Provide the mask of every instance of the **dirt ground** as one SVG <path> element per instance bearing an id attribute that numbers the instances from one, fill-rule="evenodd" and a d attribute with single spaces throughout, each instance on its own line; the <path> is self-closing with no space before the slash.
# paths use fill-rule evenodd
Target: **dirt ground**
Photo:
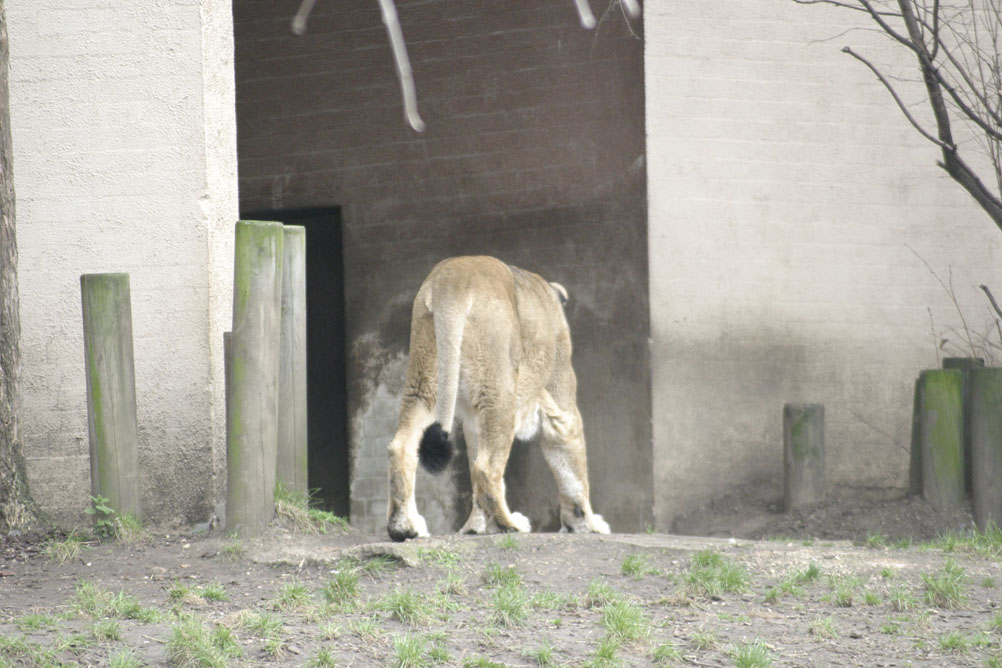
<path id="1" fill-rule="evenodd" d="M 64 564 L 45 557 L 45 541 L 0 536 L 0 666 L 70 665 L 549 666 L 1002 666 L 1002 576 L 999 552 L 956 539 L 917 543 L 970 525 L 966 512 L 938 515 L 917 499 L 884 499 L 860 494 L 837 496 L 810 511 L 786 516 L 768 499 L 723 499 L 677 523 L 676 532 L 714 534 L 718 537 L 653 534 L 597 536 L 542 534 L 507 536 L 444 536 L 398 544 L 348 531 L 313 537 L 277 526 L 264 538 L 243 542 L 215 533 L 196 535 L 156 534 L 137 544 L 92 543 Z M 187 656 L 177 651 L 186 621 L 230 639 L 230 655 Z M 116 596 L 137 601 L 130 613 L 110 604 Z M 358 581 L 354 592 L 343 593 L 345 578 Z"/>

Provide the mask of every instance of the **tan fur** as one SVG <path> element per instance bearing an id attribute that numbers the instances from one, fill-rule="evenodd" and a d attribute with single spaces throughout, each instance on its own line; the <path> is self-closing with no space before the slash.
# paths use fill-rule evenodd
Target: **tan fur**
<path id="1" fill-rule="evenodd" d="M 426 428 L 436 421 L 449 431 L 458 412 L 467 442 L 474 506 L 461 532 L 530 531 L 526 517 L 510 511 L 506 502 L 503 476 L 514 437 L 527 439 L 541 432 L 541 447 L 559 487 L 562 526 L 568 531 L 609 533 L 609 527 L 590 505 L 585 446 L 581 417 L 576 404 L 576 379 L 571 364 L 571 337 L 561 304 L 567 291 L 533 273 L 515 268 L 489 257 L 457 257 L 440 262 L 427 277 L 414 300 L 408 370 L 397 431 L 389 447 L 389 488 L 388 531 L 395 540 L 428 535 L 424 520 L 417 511 L 414 492 L 418 445 Z"/>

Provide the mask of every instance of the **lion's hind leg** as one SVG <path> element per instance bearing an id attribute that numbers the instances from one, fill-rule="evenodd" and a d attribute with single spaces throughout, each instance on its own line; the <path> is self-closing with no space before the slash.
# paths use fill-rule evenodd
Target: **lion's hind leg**
<path id="1" fill-rule="evenodd" d="M 562 532 L 610 534 L 610 528 L 601 515 L 594 513 L 590 504 L 585 445 L 580 416 L 575 409 L 572 413 L 560 411 L 551 399 L 546 406 L 541 443 L 542 452 L 553 474 L 559 490 Z"/>
<path id="2" fill-rule="evenodd" d="M 474 506 L 464 531 L 476 533 L 507 532 L 531 532 L 531 524 L 528 518 L 521 514 L 510 510 L 506 501 L 504 474 L 514 436 L 514 410 L 509 408 L 504 401 L 494 400 L 477 415 L 476 439 L 476 453 L 471 459 L 470 467 Z"/>
<path id="3" fill-rule="evenodd" d="M 397 431 L 388 447 L 389 467 L 389 499 L 387 521 L 387 530 L 391 539 L 398 541 L 429 535 L 425 520 L 418 512 L 415 499 L 415 484 L 418 459 L 418 445 L 427 427 L 434 421 L 434 417 L 420 401 L 405 401 Z"/>

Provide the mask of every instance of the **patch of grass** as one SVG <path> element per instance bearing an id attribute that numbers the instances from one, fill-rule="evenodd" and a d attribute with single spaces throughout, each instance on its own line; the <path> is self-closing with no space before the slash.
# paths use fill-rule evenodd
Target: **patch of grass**
<path id="1" fill-rule="evenodd" d="M 121 639 L 121 630 L 118 621 L 113 619 L 99 620 L 92 626 L 92 634 L 98 641 L 115 641 Z"/>
<path id="2" fill-rule="evenodd" d="M 370 618 L 365 618 L 348 622 L 348 627 L 349 631 L 358 637 L 367 640 L 375 640 L 381 635 L 383 631 L 376 619 Z"/>
<path id="3" fill-rule="evenodd" d="M 602 623 L 609 635 L 619 641 L 637 641 L 649 633 L 650 625 L 642 610 L 636 604 L 623 600 L 616 600 L 602 607 Z"/>
<path id="4" fill-rule="evenodd" d="M 952 631 L 940 637 L 938 642 L 940 650 L 959 653 L 965 652 L 971 647 L 971 640 L 964 634 L 957 631 Z"/>
<path id="5" fill-rule="evenodd" d="M 625 557 L 620 570 L 621 574 L 638 581 L 647 575 L 652 575 L 657 573 L 657 569 L 653 568 L 647 555 L 639 554 L 630 554 Z"/>
<path id="6" fill-rule="evenodd" d="M 518 586 L 522 586 L 522 578 L 514 565 L 502 566 L 496 563 L 492 563 L 488 565 L 482 577 L 485 584 L 489 587 L 497 587 Z"/>
<path id="7" fill-rule="evenodd" d="M 277 593 L 277 595 L 273 603 L 273 607 L 284 612 L 296 610 L 301 610 L 309 606 L 312 602 L 312 597 L 307 585 L 297 579 L 292 579 L 290 582 L 284 583 Z"/>
<path id="8" fill-rule="evenodd" d="M 460 556 L 457 552 L 443 548 L 437 548 L 423 547 L 418 549 L 418 558 L 423 564 L 438 565 L 450 568 L 458 567 L 460 563 Z"/>
<path id="9" fill-rule="evenodd" d="M 989 622 L 989 630 L 999 633 L 1002 633 L 1002 611 L 996 611 Z"/>
<path id="10" fill-rule="evenodd" d="M 935 573 L 922 575 L 925 591 L 925 601 L 930 605 L 941 608 L 953 609 L 961 606 L 965 598 L 965 585 L 966 577 L 962 568 L 951 559 L 947 559 L 942 569 Z"/>
<path id="11" fill-rule="evenodd" d="M 881 604 L 881 599 L 878 593 L 868 589 L 863 590 L 863 601 L 864 605 L 871 606 L 876 606 Z"/>
<path id="12" fill-rule="evenodd" d="M 899 612 L 906 612 L 915 608 L 917 602 L 914 596 L 906 590 L 899 588 L 893 588 L 888 597 L 888 602 L 892 610 Z"/>
<path id="13" fill-rule="evenodd" d="M 495 621 L 505 627 L 510 628 L 521 626 L 528 618 L 528 598 L 521 583 L 508 584 L 497 589 L 493 593 L 491 603 L 493 610 L 493 617 Z"/>
<path id="14" fill-rule="evenodd" d="M 882 549 L 886 548 L 888 544 L 888 539 L 886 535 L 869 533 L 866 537 L 863 543 L 867 548 L 874 549 Z"/>
<path id="15" fill-rule="evenodd" d="M 880 632 L 889 635 L 897 635 L 901 633 L 901 624 L 896 621 L 889 621 L 880 626 Z"/>
<path id="16" fill-rule="evenodd" d="M 109 668 L 140 668 L 143 664 L 141 660 L 131 648 L 125 648 L 114 653 L 109 656 Z"/>
<path id="17" fill-rule="evenodd" d="M 580 602 L 578 597 L 569 593 L 558 593 L 550 591 L 542 591 L 533 595 L 530 599 L 530 604 L 534 609 L 551 610 L 572 610 L 579 607 Z"/>
<path id="18" fill-rule="evenodd" d="M 266 612 L 262 613 L 258 613 L 249 611 L 243 611 L 239 617 L 239 625 L 241 629 L 258 637 L 264 640 L 274 640 L 281 637 L 281 633 L 285 623 L 283 619 L 272 615 Z"/>
<path id="19" fill-rule="evenodd" d="M 322 647 L 318 649 L 316 654 L 307 661 L 306 668 L 335 668 L 337 664 L 336 660 L 331 650 L 325 647 Z"/>
<path id="20" fill-rule="evenodd" d="M 520 545 L 519 541 L 514 533 L 506 533 L 496 541 L 497 548 L 507 551 L 513 551 L 519 549 Z"/>
<path id="21" fill-rule="evenodd" d="M 387 594 L 376 603 L 376 608 L 389 613 L 394 618 L 406 624 L 413 625 L 423 622 L 430 617 L 430 609 L 426 600 L 412 589 L 406 589 L 402 590 L 398 588 Z"/>
<path id="22" fill-rule="evenodd" d="M 619 595 L 614 589 L 602 580 L 594 579 L 589 584 L 588 589 L 584 598 L 584 605 L 589 608 L 596 607 L 600 607 L 618 599 Z"/>
<path id="23" fill-rule="evenodd" d="M 47 628 L 53 628 L 57 626 L 60 621 L 48 613 L 31 613 L 23 616 L 14 620 L 15 626 L 22 631 L 35 631 Z"/>
<path id="24" fill-rule="evenodd" d="M 892 547 L 896 549 L 902 550 L 911 548 L 913 546 L 913 542 L 911 538 L 903 538 L 893 543 Z"/>
<path id="25" fill-rule="evenodd" d="M 767 646 L 761 640 L 756 640 L 755 642 L 737 647 L 731 652 L 736 668 L 769 668 L 772 664 L 772 658 Z"/>
<path id="26" fill-rule="evenodd" d="M 343 533 L 350 531 L 350 525 L 346 520 L 328 511 L 322 510 L 316 507 L 316 502 L 309 494 L 298 494 L 286 489 L 279 483 L 275 490 L 275 509 L 277 514 L 291 523 L 294 531 L 317 535 L 325 534 L 333 530 Z"/>
<path id="27" fill-rule="evenodd" d="M 447 635 L 443 634 L 429 634 L 428 639 L 432 642 L 432 646 L 428 650 L 428 657 L 431 662 L 439 664 L 444 663 L 452 663 L 453 658 L 448 651 L 446 644 Z"/>
<path id="28" fill-rule="evenodd" d="M 997 585 L 995 578 L 990 576 L 987 576 L 982 579 L 981 584 L 982 588 L 989 589 L 994 589 Z"/>
<path id="29" fill-rule="evenodd" d="M 839 635 L 835 623 L 834 617 L 829 616 L 827 617 L 817 617 L 810 622 L 808 629 L 809 633 L 817 638 L 828 639 L 836 639 Z"/>
<path id="30" fill-rule="evenodd" d="M 893 579 L 894 575 L 894 571 L 888 567 L 883 567 L 880 572 L 880 577 L 886 580 Z"/>
<path id="31" fill-rule="evenodd" d="M 140 520 L 130 513 L 124 513 L 116 516 L 114 520 L 114 535 L 115 539 L 126 544 L 133 544 L 145 541 L 149 538 L 147 531 Z"/>
<path id="32" fill-rule="evenodd" d="M 681 651 L 673 644 L 669 643 L 665 643 L 655 647 L 652 652 L 652 659 L 655 664 L 659 666 L 665 666 L 684 662 L 684 657 Z"/>
<path id="33" fill-rule="evenodd" d="M 62 564 L 78 559 L 82 552 L 82 547 L 85 541 L 75 530 L 61 539 L 50 538 L 46 541 L 43 552 L 47 559 L 51 562 Z"/>
<path id="34" fill-rule="evenodd" d="M 486 658 L 475 655 L 464 659 L 462 664 L 462 668 L 507 668 L 504 664 L 498 663 L 490 660 Z"/>
<path id="35" fill-rule="evenodd" d="M 525 656 L 533 661 L 535 665 L 541 668 L 555 668 L 557 664 L 554 655 L 553 648 L 547 640 L 544 640 L 541 646 L 535 650 L 526 653 Z"/>
<path id="36" fill-rule="evenodd" d="M 221 549 L 220 552 L 226 559 L 233 561 L 239 560 L 245 557 L 247 552 L 247 548 L 241 540 L 234 535 L 230 539 Z"/>
<path id="37" fill-rule="evenodd" d="M 717 635 L 712 631 L 702 629 L 698 629 L 691 634 L 689 641 L 690 646 L 697 650 L 706 650 L 715 648 L 718 642 Z"/>
<path id="38" fill-rule="evenodd" d="M 404 634 L 406 635 L 393 637 L 394 654 L 390 665 L 394 668 L 419 668 L 430 665 L 426 656 L 427 646 L 425 639 L 418 635 Z"/>
<path id="39" fill-rule="evenodd" d="M 323 597 L 328 603 L 337 604 L 343 604 L 353 600 L 358 596 L 358 590 L 359 576 L 357 571 L 344 569 L 336 571 L 323 587 L 322 592 Z"/>
<path id="40" fill-rule="evenodd" d="M 211 583 L 199 589 L 197 593 L 203 600 L 219 602 L 227 601 L 230 598 L 224 586 L 218 583 Z"/>
<path id="41" fill-rule="evenodd" d="M 620 642 L 616 639 L 610 636 L 606 636 L 600 641 L 599 645 L 591 657 L 582 664 L 582 668 L 617 668 L 623 665 L 623 661 L 619 658 L 618 654 L 620 647 Z"/>
<path id="42" fill-rule="evenodd" d="M 749 578 L 744 570 L 719 553 L 711 550 L 704 550 L 695 554 L 692 559 L 691 568 L 686 579 L 687 590 L 693 595 L 700 595 L 711 599 L 718 598 L 725 593 L 741 593 L 747 590 Z"/>
<path id="43" fill-rule="evenodd" d="M 362 559 L 348 559 L 343 561 L 346 566 L 352 566 L 360 575 L 364 575 L 374 579 L 381 577 L 400 567 L 401 562 L 399 558 L 391 554 L 384 554 L 375 554 Z"/>
<path id="44" fill-rule="evenodd" d="M 825 598 L 838 607 L 852 607 L 854 603 L 857 590 L 862 583 L 861 578 L 851 575 L 830 575 L 829 580 L 830 595 Z"/>
<path id="45" fill-rule="evenodd" d="M 225 668 L 230 665 L 230 659 L 241 656 L 241 650 L 223 626 L 210 629 L 197 617 L 186 617 L 174 625 L 165 647 L 166 657 L 169 663 L 180 668 Z"/>
<path id="46" fill-rule="evenodd" d="M 437 586 L 437 590 L 439 594 L 446 597 L 459 596 L 466 592 L 466 584 L 464 578 L 457 572 L 450 570 L 447 574 L 446 579 L 439 582 Z"/>

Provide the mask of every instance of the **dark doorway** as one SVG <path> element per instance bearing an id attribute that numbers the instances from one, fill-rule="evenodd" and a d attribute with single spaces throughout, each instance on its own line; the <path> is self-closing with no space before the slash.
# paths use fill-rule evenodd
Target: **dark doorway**
<path id="1" fill-rule="evenodd" d="M 349 470 L 347 419 L 347 398 L 345 380 L 345 315 L 343 275 L 341 210 L 338 206 L 295 210 L 256 212 L 240 215 L 244 220 L 267 220 L 302 226 L 306 229 L 307 333 L 308 484 L 320 505 L 347 519 L 349 512 Z"/>

